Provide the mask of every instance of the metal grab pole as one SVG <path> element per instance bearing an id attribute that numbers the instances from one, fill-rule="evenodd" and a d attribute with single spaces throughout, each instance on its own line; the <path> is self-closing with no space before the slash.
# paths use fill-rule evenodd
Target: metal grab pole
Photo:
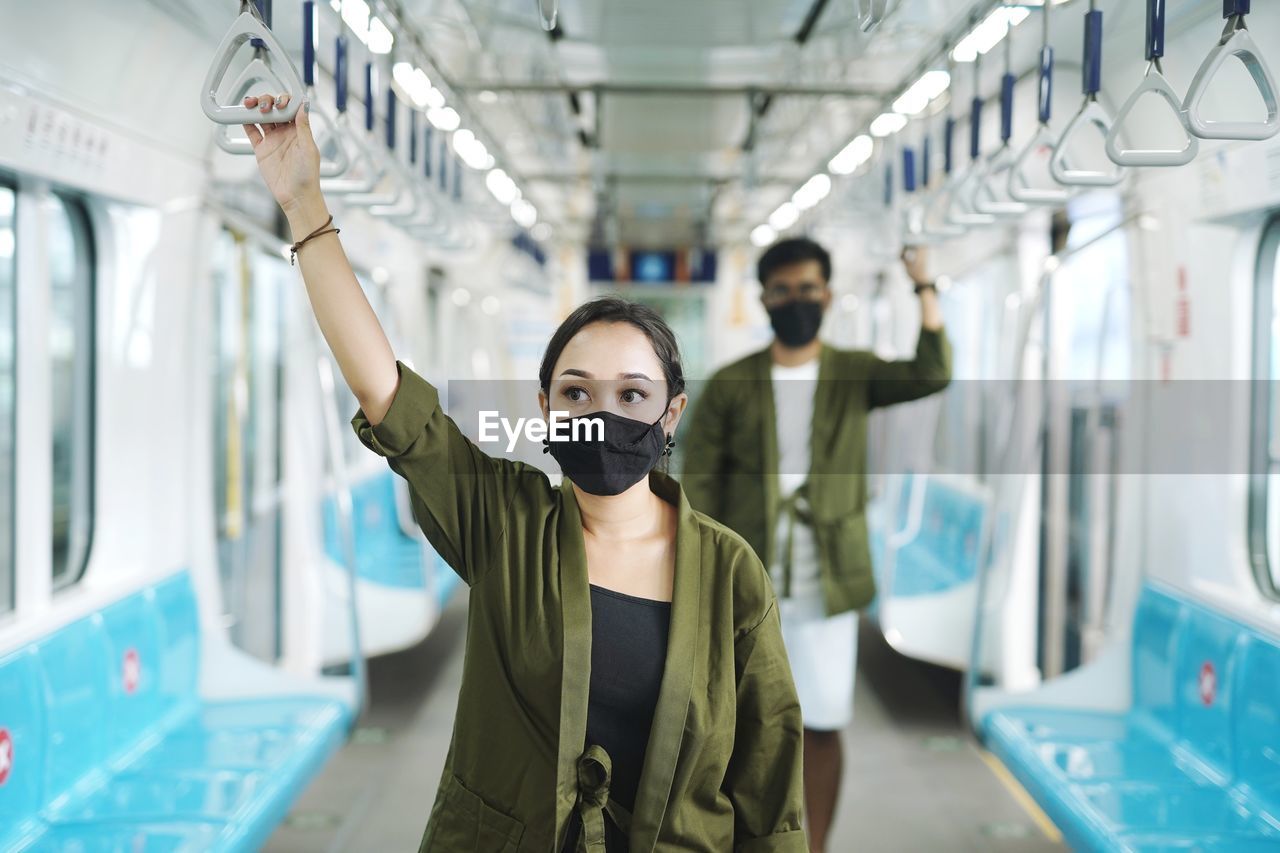
<path id="1" fill-rule="evenodd" d="M 357 605 L 357 562 L 354 539 L 354 525 L 352 501 L 341 438 L 341 429 L 337 419 L 336 385 L 330 360 L 319 344 L 319 330 L 313 321 L 310 337 L 321 391 L 322 416 L 337 508 L 339 534 L 348 581 L 348 614 L 351 643 L 351 674 L 357 685 L 357 706 L 352 726 L 366 707 L 368 694 L 367 671 L 361 640 L 360 620 Z"/>

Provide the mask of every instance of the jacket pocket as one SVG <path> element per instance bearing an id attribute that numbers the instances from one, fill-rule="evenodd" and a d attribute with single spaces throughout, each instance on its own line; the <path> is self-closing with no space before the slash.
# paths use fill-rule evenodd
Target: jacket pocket
<path id="1" fill-rule="evenodd" d="M 833 612 L 864 607 L 875 597 L 875 582 L 871 567 L 865 514 L 856 511 L 836 519 L 815 522 L 813 526 L 820 561 L 824 570 L 824 586 L 828 591 L 829 604 L 836 606 Z"/>
<path id="2" fill-rule="evenodd" d="M 525 826 L 517 819 L 502 812 L 490 805 L 478 794 L 467 787 L 455 776 L 449 776 L 444 783 L 444 787 L 438 796 L 419 853 L 518 853 Z"/>

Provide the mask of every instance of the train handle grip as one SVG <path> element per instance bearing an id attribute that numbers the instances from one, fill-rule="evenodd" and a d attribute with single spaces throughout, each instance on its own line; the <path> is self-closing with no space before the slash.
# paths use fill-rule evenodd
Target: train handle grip
<path id="1" fill-rule="evenodd" d="M 219 44 L 201 87 L 200 104 L 207 118 L 219 125 L 269 124 L 293 121 L 304 100 L 301 96 L 306 88 L 297 70 L 289 59 L 286 51 L 263 20 L 257 6 L 247 0 L 241 0 L 241 11 Z M 255 79 L 276 84 L 275 91 L 296 95 L 284 109 L 274 109 L 266 114 L 255 108 L 244 107 L 241 102 L 247 93 L 239 88 Z M 231 92 L 234 103 L 222 103 L 223 84 L 236 53 L 247 41 L 253 41 L 256 48 L 254 59 L 246 69 L 262 75 L 265 68 L 271 75 L 247 80 L 243 71 Z"/>

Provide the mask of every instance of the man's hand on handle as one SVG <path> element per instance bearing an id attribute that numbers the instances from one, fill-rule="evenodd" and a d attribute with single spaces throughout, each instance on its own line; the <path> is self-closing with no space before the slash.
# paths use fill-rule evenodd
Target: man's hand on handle
<path id="1" fill-rule="evenodd" d="M 918 246 L 905 248 L 901 257 L 906 271 L 912 280 L 921 303 L 922 327 L 928 331 L 937 331 L 943 328 L 943 319 L 933 278 L 929 274 L 927 249 Z"/>

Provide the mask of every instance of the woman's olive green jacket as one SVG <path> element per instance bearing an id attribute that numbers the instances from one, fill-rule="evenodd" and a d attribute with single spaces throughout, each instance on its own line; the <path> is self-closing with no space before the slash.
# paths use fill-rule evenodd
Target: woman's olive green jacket
<path id="1" fill-rule="evenodd" d="M 385 420 L 373 427 L 361 411 L 352 420 L 360 439 L 409 482 L 415 517 L 432 545 L 471 588 L 464 669 L 452 741 L 420 850 L 447 853 L 556 853 L 564 842 L 571 810 L 579 809 L 591 836 L 607 800 L 606 764 L 584 759 L 590 673 L 591 611 L 581 518 L 571 485 L 554 488 L 541 470 L 488 456 L 467 439 L 442 411 L 436 389 L 400 364 L 400 386 Z M 800 824 L 802 724 L 769 579 L 752 550 L 734 533 L 692 509 L 676 481 L 654 472 L 650 488 L 679 509 L 669 650 L 630 831 L 632 852 L 807 851 Z"/>

